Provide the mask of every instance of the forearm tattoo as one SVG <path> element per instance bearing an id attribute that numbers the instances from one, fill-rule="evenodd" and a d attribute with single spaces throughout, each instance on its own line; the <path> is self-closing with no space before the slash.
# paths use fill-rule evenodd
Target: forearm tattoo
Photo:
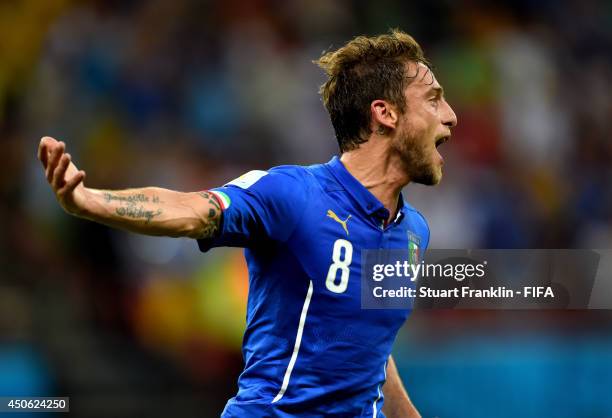
<path id="1" fill-rule="evenodd" d="M 104 197 L 106 202 L 110 203 L 111 201 L 115 201 L 131 203 L 140 203 L 149 202 L 149 197 L 141 193 L 124 196 L 111 193 L 106 192 L 108 193 L 104 193 Z"/>
<path id="2" fill-rule="evenodd" d="M 149 203 L 151 199 L 153 203 L 161 203 L 158 197 L 156 196 L 149 197 L 141 193 L 126 195 L 120 195 L 106 192 L 104 196 L 105 201 L 109 203 L 113 201 L 117 202 L 122 206 L 115 208 L 115 214 L 121 217 L 135 219 L 143 219 L 147 225 L 152 219 L 162 214 L 164 212 L 159 208 L 155 209 L 147 208 L 142 204 Z"/>
<path id="3" fill-rule="evenodd" d="M 198 194 L 210 204 L 211 206 L 208 211 L 208 215 L 205 220 L 204 225 L 199 238 L 210 238 L 216 236 L 219 230 L 220 222 L 222 214 L 221 208 L 215 197 L 211 193 L 207 192 L 199 192 Z"/>
<path id="4" fill-rule="evenodd" d="M 130 206 L 116 208 L 115 213 L 120 216 L 125 217 L 136 219 L 145 219 L 145 224 L 150 223 L 151 219 L 162 214 L 162 210 L 158 209 L 155 211 L 146 209 L 142 206 L 138 207 L 135 205 L 128 205 Z"/>

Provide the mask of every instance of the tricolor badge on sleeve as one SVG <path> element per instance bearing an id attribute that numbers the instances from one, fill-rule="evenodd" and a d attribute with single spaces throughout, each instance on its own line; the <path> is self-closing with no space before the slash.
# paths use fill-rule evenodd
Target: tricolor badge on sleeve
<path id="1" fill-rule="evenodd" d="M 210 191 L 217 199 L 221 205 L 221 209 L 223 210 L 227 209 L 230 205 L 231 204 L 231 200 L 229 196 L 227 194 L 220 191 Z"/>

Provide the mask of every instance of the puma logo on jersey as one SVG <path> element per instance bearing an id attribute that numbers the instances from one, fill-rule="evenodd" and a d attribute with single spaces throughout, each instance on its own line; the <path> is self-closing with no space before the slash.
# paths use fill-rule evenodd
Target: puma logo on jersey
<path id="1" fill-rule="evenodd" d="M 341 220 L 330 208 L 327 212 L 327 216 L 329 217 L 340 224 L 345 231 L 348 237 L 349 233 L 347 226 L 347 223 L 349 219 L 353 216 L 349 214 L 346 220 Z"/>

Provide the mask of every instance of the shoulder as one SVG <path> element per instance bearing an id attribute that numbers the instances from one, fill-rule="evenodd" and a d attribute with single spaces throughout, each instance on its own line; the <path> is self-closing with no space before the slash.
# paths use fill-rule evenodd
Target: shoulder
<path id="1" fill-rule="evenodd" d="M 267 172 L 269 175 L 278 177 L 280 179 L 284 179 L 287 181 L 297 183 L 295 182 L 300 182 L 306 184 L 311 180 L 311 176 L 309 172 L 308 167 L 297 165 L 283 165 L 270 168 Z"/>
<path id="2" fill-rule="evenodd" d="M 427 221 L 425 217 L 422 213 L 407 202 L 404 199 L 404 205 L 409 215 L 413 220 L 417 222 L 424 228 L 428 231 L 429 231 L 429 226 Z"/>
<path id="3" fill-rule="evenodd" d="M 225 184 L 223 187 L 237 188 L 256 193 L 269 193 L 273 195 L 294 194 L 294 192 L 303 192 L 308 186 L 308 178 L 304 167 L 295 165 L 285 165 L 273 167 L 267 170 L 252 170 Z"/>
<path id="4" fill-rule="evenodd" d="M 262 173 L 262 177 L 260 183 L 260 189 L 266 189 L 266 192 L 281 198 L 286 198 L 296 200 L 301 200 L 307 197 L 312 185 L 312 177 L 304 166 L 294 165 L 284 165 L 273 167 Z"/>

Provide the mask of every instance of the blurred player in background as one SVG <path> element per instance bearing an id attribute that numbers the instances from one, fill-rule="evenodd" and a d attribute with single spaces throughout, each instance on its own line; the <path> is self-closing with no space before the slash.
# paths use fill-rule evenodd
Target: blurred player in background
<path id="1" fill-rule="evenodd" d="M 70 214 L 129 231 L 151 235 L 195 238 L 202 252 L 218 246 L 244 247 L 249 271 L 249 289 L 247 323 L 243 344 L 245 368 L 239 379 L 239 393 L 227 403 L 223 417 L 306 416 L 387 417 L 420 417 L 402 384 L 390 353 L 395 336 L 410 312 L 406 310 L 360 310 L 361 249 L 390 249 L 427 248 L 430 233 L 424 217 L 404 201 L 400 190 L 410 182 L 434 185 L 441 181 L 443 160 L 436 147 L 449 139 L 457 118 L 444 98 L 443 91 L 415 39 L 398 30 L 376 37 L 357 37 L 336 51 L 328 52 L 317 61 L 329 77 L 320 90 L 338 140 L 341 155 L 324 164 L 309 166 L 283 166 L 264 171 L 252 171 L 223 186 L 209 191 L 184 193 L 153 187 L 116 191 L 99 190 L 84 187 L 85 172 L 77 170 L 63 144 L 48 136 L 41 140 L 38 153 L 48 180 L 61 206 Z"/>

